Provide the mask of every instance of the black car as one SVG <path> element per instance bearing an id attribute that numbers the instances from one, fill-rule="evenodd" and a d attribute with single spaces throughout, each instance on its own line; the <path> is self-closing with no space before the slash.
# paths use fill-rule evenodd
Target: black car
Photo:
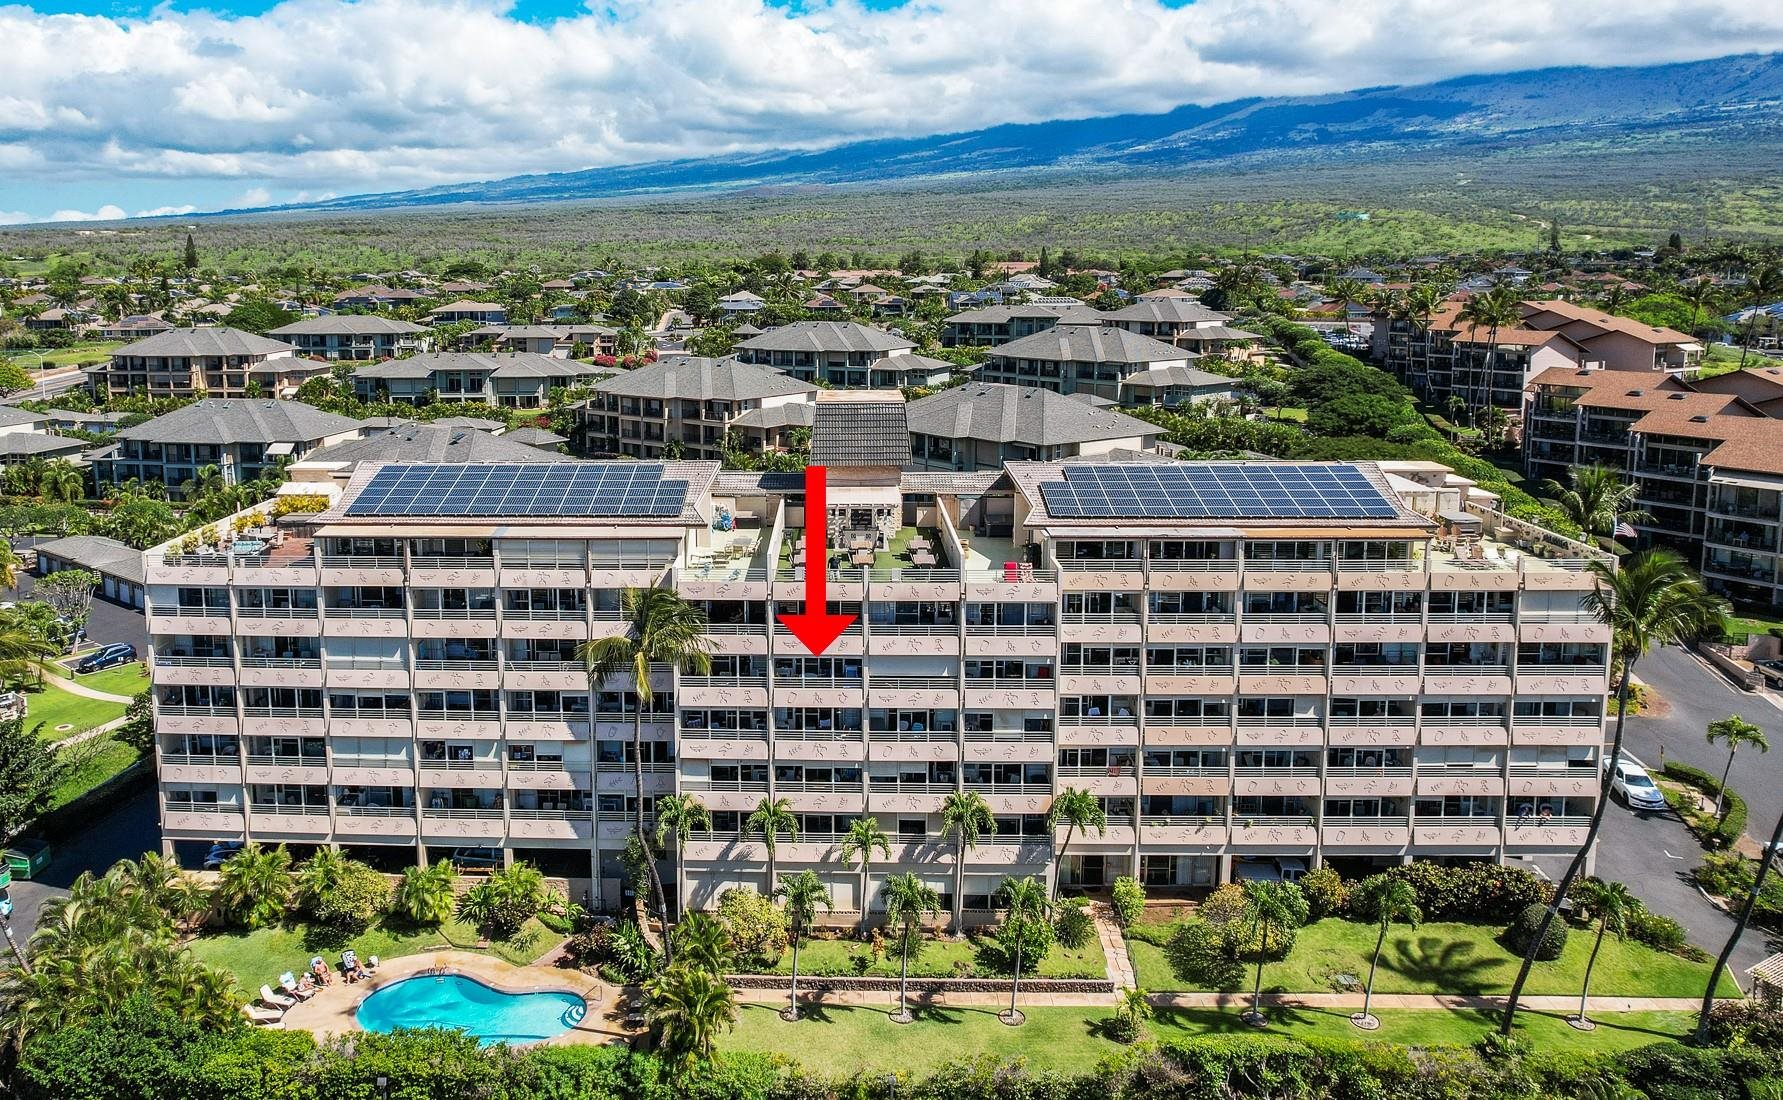
<path id="1" fill-rule="evenodd" d="M 119 665 L 128 664 L 136 659 L 136 649 L 134 645 L 126 643 L 112 643 L 100 647 L 80 659 L 75 666 L 75 672 L 84 674 Z"/>

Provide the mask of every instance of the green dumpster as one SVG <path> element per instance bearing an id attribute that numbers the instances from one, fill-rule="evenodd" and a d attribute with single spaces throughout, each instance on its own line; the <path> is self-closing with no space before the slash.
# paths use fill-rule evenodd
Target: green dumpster
<path id="1" fill-rule="evenodd" d="M 51 852 L 48 844 L 42 841 L 30 840 L 20 840 L 2 854 L 11 876 L 21 879 L 32 879 L 47 867 L 51 859 Z"/>

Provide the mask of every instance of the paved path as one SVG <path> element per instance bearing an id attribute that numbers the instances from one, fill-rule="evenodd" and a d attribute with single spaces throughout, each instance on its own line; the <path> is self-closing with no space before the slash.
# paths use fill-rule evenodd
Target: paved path
<path id="1" fill-rule="evenodd" d="M 1375 994 L 1372 1008 L 1434 1011 L 1501 1009 L 1508 998 L 1502 996 Z M 1694 1011 L 1701 1006 L 1699 997 L 1643 998 L 1592 996 L 1589 1001 L 1590 1012 Z M 1247 992 L 1168 992 L 1150 994 L 1148 998 L 1155 1006 L 1175 1008 L 1247 1008 L 1253 999 Z M 898 1002 L 897 990 L 802 990 L 800 1003 L 845 1006 L 892 1006 Z M 1263 993 L 1262 1004 L 1273 1006 L 1360 1010 L 1364 999 L 1361 993 Z M 914 1006 L 1007 1006 L 1009 992 L 913 992 L 908 999 Z M 1118 998 L 1112 993 L 1031 993 L 1024 989 L 1018 999 L 1023 1007 L 1112 1007 Z M 1523 996 L 1521 1006 L 1540 1011 L 1577 1011 L 1578 996 Z M 755 1003 L 784 1003 L 788 993 L 782 989 L 738 989 L 737 999 Z"/>
<path id="2" fill-rule="evenodd" d="M 42 674 L 45 681 L 71 694 L 92 699 L 128 705 L 133 701 L 131 697 L 104 692 L 83 685 L 74 680 L 63 677 L 49 670 L 45 664 L 42 668 Z"/>
<path id="3" fill-rule="evenodd" d="M 77 733 L 68 737 L 52 743 L 54 749 L 61 750 L 88 741 L 103 737 L 114 730 L 123 726 L 127 721 L 127 717 L 121 717 L 88 730 Z"/>
<path id="4" fill-rule="evenodd" d="M 1109 905 L 1100 901 L 1093 901 L 1089 907 L 1107 963 L 1107 976 L 1114 985 L 1117 993 L 1137 987 L 1135 970 L 1126 948 L 1124 937 Z"/>

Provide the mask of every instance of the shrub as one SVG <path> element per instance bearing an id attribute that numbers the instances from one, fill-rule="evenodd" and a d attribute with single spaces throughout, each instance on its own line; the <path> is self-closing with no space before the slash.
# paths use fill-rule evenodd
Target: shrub
<path id="1" fill-rule="evenodd" d="M 1527 950 L 1542 922 L 1547 911 L 1546 903 L 1536 902 L 1528 905 L 1517 914 L 1505 932 L 1505 940 L 1507 948 L 1520 955 Z M 1546 935 L 1534 954 L 1538 961 L 1551 961 L 1559 958 L 1564 949 L 1567 938 L 1566 922 L 1557 915 L 1549 925 Z"/>
<path id="2" fill-rule="evenodd" d="M 1683 818 L 1707 847 L 1730 848 L 1745 831 L 1748 809 L 1745 799 L 1730 788 L 1725 791 L 1724 813 L 1718 821 L 1711 808 L 1708 812 L 1697 811 L 1692 805 L 1674 803 Z M 1672 759 L 1666 763 L 1663 773 L 1666 777 L 1700 790 L 1712 800 L 1723 794 L 1718 776 Z"/>
<path id="3" fill-rule="evenodd" d="M 751 888 L 734 888 L 725 891 L 720 897 L 716 918 L 725 928 L 739 958 L 766 967 L 774 966 L 788 946 L 788 921 L 783 911 Z"/>
<path id="4" fill-rule="evenodd" d="M 613 926 L 605 924 L 594 924 L 566 938 L 563 948 L 565 956 L 573 966 L 582 969 L 592 969 L 613 960 Z"/>
<path id="5" fill-rule="evenodd" d="M 1202 920 L 1189 920 L 1178 926 L 1164 946 L 1164 954 L 1176 977 L 1198 988 L 1226 991 L 1241 988 L 1243 980 L 1243 968 L 1234 957 L 1226 938 L 1221 932 Z"/>
<path id="6" fill-rule="evenodd" d="M 1718 1001 L 1709 1013 L 1708 1038 L 1716 1046 L 1748 1045 L 1762 1050 L 1783 1053 L 1783 1010 L 1757 1001 Z"/>
<path id="7" fill-rule="evenodd" d="M 1218 934 L 1224 937 L 1226 929 L 1244 919 L 1247 906 L 1243 888 L 1235 883 L 1226 883 L 1216 888 L 1199 906 L 1198 915 Z"/>
<path id="8" fill-rule="evenodd" d="M 1298 883 L 1307 901 L 1311 920 L 1317 920 L 1327 916 L 1339 915 L 1347 908 L 1349 889 L 1337 872 L 1327 867 L 1321 867 L 1308 872 Z"/>
<path id="9" fill-rule="evenodd" d="M 330 889 L 304 898 L 304 908 L 314 921 L 344 929 L 363 930 L 391 908 L 392 886 L 387 877 L 368 865 L 357 861 L 347 860 Z"/>
<path id="10" fill-rule="evenodd" d="M 1124 927 L 1131 927 L 1142 915 L 1146 896 L 1143 888 L 1136 878 L 1129 876 L 1121 876 L 1116 879 L 1112 887 L 1111 906 L 1116 920 Z"/>
<path id="11" fill-rule="evenodd" d="M 1627 921 L 1627 935 L 1635 941 L 1657 949 L 1700 961 L 1706 957 L 1705 953 L 1687 942 L 1687 933 L 1684 927 L 1674 919 L 1653 912 L 1643 907 L 1637 908 Z"/>
<path id="12" fill-rule="evenodd" d="M 1067 950 L 1077 951 L 1086 946 L 1095 936 L 1094 922 L 1082 904 L 1068 902 L 1060 906 L 1055 927 L 1057 942 Z"/>
<path id="13" fill-rule="evenodd" d="M 1485 863 L 1450 866 L 1427 862 L 1416 862 L 1391 868 L 1384 873 L 1408 882 L 1417 893 L 1419 906 L 1426 920 L 1480 921 L 1498 923 L 1511 921 L 1522 909 L 1533 903 L 1546 903 L 1552 896 L 1552 887 L 1526 869 Z"/>

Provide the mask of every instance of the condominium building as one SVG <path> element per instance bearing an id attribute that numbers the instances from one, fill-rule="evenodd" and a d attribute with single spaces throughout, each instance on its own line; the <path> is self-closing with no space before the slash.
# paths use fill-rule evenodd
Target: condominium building
<path id="1" fill-rule="evenodd" d="M 1456 396 L 1475 409 L 1489 405 L 1515 411 L 1521 408 L 1525 389 L 1537 374 L 1567 367 L 1666 376 L 1683 375 L 1698 368 L 1703 347 L 1690 335 L 1559 300 L 1531 300 L 1521 303 L 1522 319 L 1514 325 L 1491 328 L 1462 321 L 1463 302 L 1449 301 L 1426 322 L 1375 313 L 1371 355 L 1427 401 L 1439 406 Z"/>
<path id="2" fill-rule="evenodd" d="M 1258 334 L 1232 326 L 1233 315 L 1216 311 L 1187 296 L 1149 297 L 1142 295 L 1140 300 L 1125 308 L 1102 315 L 1103 323 L 1168 343 L 1202 355 L 1224 355 L 1230 349 L 1246 347 L 1259 343 L 1264 338 Z"/>
<path id="3" fill-rule="evenodd" d="M 725 359 L 672 355 L 649 365 L 623 372 L 595 384 L 596 395 L 577 407 L 576 432 L 581 453 L 658 459 L 677 452 L 683 458 L 720 459 L 725 449 L 756 452 L 788 449 L 791 431 L 812 427 L 815 386 L 776 369 Z"/>
<path id="4" fill-rule="evenodd" d="M 1765 607 L 1783 606 L 1783 589 L 1779 537 L 1783 529 L 1783 423 L 1737 394 L 1742 390 L 1762 397 L 1764 390 L 1718 378 L 1695 384 L 1670 377 L 1601 370 L 1549 370 L 1533 378 L 1524 412 L 1525 465 L 1532 476 L 1566 483 L 1571 469 L 1596 463 L 1624 470 L 1638 489 L 1638 507 L 1647 514 L 1631 524 L 1641 536 L 1681 548 L 1692 558 L 1710 588 L 1737 600 Z"/>
<path id="5" fill-rule="evenodd" d="M 289 343 L 301 354 L 336 361 L 373 361 L 391 358 L 397 355 L 426 350 L 433 345 L 429 329 L 415 323 L 372 315 L 331 315 L 300 320 L 269 331 L 269 335 Z"/>
<path id="6" fill-rule="evenodd" d="M 1232 396 L 1236 381 L 1191 366 L 1200 356 L 1172 344 L 1117 327 L 1063 320 L 1047 330 L 992 348 L 978 376 L 980 381 L 1041 388 L 1064 394 L 1084 394 L 1126 405 L 1183 404 L 1213 396 Z"/>
<path id="7" fill-rule="evenodd" d="M 635 811 L 674 791 L 699 798 L 714 818 L 663 876 L 694 907 L 711 907 L 729 887 L 769 888 L 765 847 L 742 823 L 762 798 L 787 799 L 800 827 L 777 845 L 779 872 L 817 871 L 844 921 L 876 908 L 887 875 L 914 872 L 972 919 L 984 919 L 1005 875 L 1051 875 L 1060 840 L 1045 816 L 1058 792 L 1081 787 L 1103 802 L 1107 830 L 1073 836 L 1061 870 L 1066 882 L 1092 888 L 1135 873 L 1154 891 L 1201 888 L 1229 878 L 1239 857 L 1295 856 L 1354 872 L 1415 858 L 1498 861 L 1577 850 L 1597 791 L 1606 687 L 1606 628 L 1580 607 L 1591 551 L 1508 520 L 1439 475 L 1420 482 L 1372 464 L 1017 463 L 986 473 L 903 473 L 899 441 L 872 428 L 860 442 L 818 441 L 830 464 L 826 514 L 809 516 L 799 477 L 723 471 L 712 462 L 362 465 L 326 508 L 224 552 L 153 548 L 146 560 L 161 823 L 167 848 L 231 839 L 339 847 L 391 864 L 486 848 L 535 862 L 609 909 L 621 904 L 622 854 Z M 620 594 L 632 586 L 668 586 L 705 613 L 711 670 L 654 669 L 648 707 L 621 681 L 589 685 L 577 644 L 625 631 Z M 803 608 L 806 560 L 829 558 L 828 600 L 855 619 L 825 653 L 811 654 L 778 620 Z M 979 792 L 997 820 L 958 867 L 939 818 L 947 795 Z M 839 861 L 840 834 L 862 815 L 877 817 L 893 844 L 867 877 Z"/>
<path id="8" fill-rule="evenodd" d="M 250 482 L 281 461 L 300 459 L 314 450 L 361 437 L 368 430 L 362 422 L 293 401 L 212 399 L 198 401 L 172 412 L 115 433 L 113 443 L 91 455 L 96 485 L 107 486 L 132 481 L 159 482 L 177 499 L 183 492 L 182 486 L 207 467 L 215 466 L 226 483 Z"/>
<path id="9" fill-rule="evenodd" d="M 955 369 L 952 364 L 913 353 L 914 342 L 883 330 L 853 322 L 804 321 L 769 329 L 736 345 L 735 355 L 742 362 L 779 369 L 803 382 L 820 382 L 839 388 L 876 389 L 945 384 Z"/>
<path id="10" fill-rule="evenodd" d="M 941 336 L 942 346 L 949 347 L 993 346 L 1040 332 L 1062 321 L 1099 325 L 1105 315 L 1085 304 L 1060 305 L 1029 303 L 1012 305 L 998 305 L 962 312 L 946 318 Z"/>
<path id="11" fill-rule="evenodd" d="M 971 383 L 941 391 L 911 403 L 907 411 L 913 464 L 926 469 L 995 472 L 1011 461 L 1060 460 L 1125 451 L 1151 451 L 1163 429 L 1122 413 L 1043 389 L 987 383 Z"/>
<path id="12" fill-rule="evenodd" d="M 354 393 L 364 400 L 382 400 L 410 404 L 425 404 L 434 401 L 476 403 L 511 408 L 538 408 L 547 404 L 552 390 L 590 383 L 611 373 L 583 362 L 528 352 L 433 352 L 361 366 L 353 372 Z"/>
<path id="13" fill-rule="evenodd" d="M 327 372 L 327 364 L 296 356 L 294 345 L 226 327 L 206 327 L 168 330 L 114 350 L 108 362 L 85 368 L 89 390 L 99 400 L 128 396 L 237 398 L 253 396 L 290 397 L 305 380 Z"/>

